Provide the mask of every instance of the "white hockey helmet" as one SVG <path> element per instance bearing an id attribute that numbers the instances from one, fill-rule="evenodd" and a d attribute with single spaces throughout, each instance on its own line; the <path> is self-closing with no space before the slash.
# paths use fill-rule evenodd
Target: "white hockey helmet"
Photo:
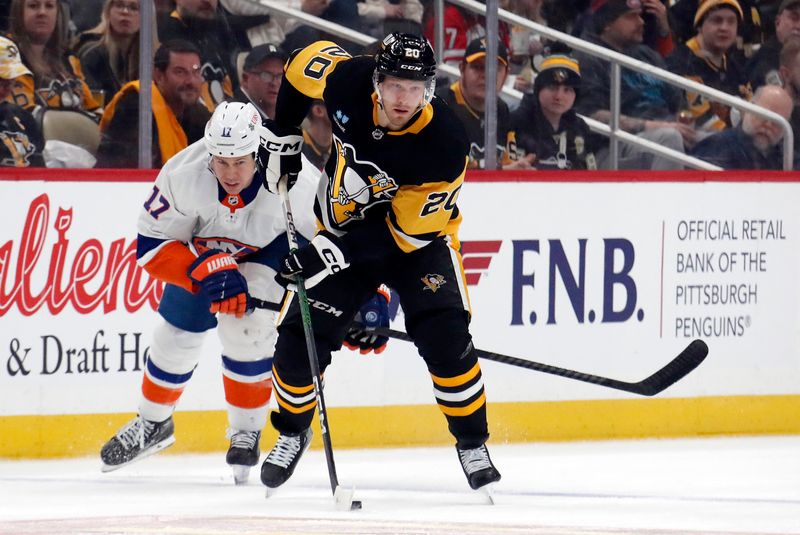
<path id="1" fill-rule="evenodd" d="M 204 140 L 207 150 L 212 156 L 229 157 L 239 157 L 256 153 L 259 147 L 262 129 L 260 112 L 250 103 L 224 102 L 217 106 L 211 118 L 207 123 L 205 129 Z"/>

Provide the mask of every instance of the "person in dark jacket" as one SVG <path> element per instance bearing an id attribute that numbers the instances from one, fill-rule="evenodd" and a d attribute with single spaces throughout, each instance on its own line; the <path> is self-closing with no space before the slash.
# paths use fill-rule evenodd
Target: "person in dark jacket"
<path id="1" fill-rule="evenodd" d="M 41 131 L 31 113 L 11 101 L 12 93 L 16 78 L 31 75 L 30 70 L 21 63 L 19 50 L 12 41 L 4 37 L 0 37 L 0 166 L 7 167 L 26 167 L 31 166 L 44 167 L 44 162 L 42 154 L 44 143 Z"/>
<path id="2" fill-rule="evenodd" d="M 782 128 L 774 122 L 744 111 L 741 124 L 737 127 L 725 130 L 707 137 L 696 146 L 693 152 L 694 156 L 726 169 L 782 169 L 782 150 L 781 143 L 784 134 Z M 793 106 L 792 99 L 782 87 L 766 85 L 757 90 L 752 102 L 789 120 Z"/>
<path id="3" fill-rule="evenodd" d="M 620 79 L 620 111 L 619 124 L 622 129 L 641 138 L 680 152 L 695 142 L 695 130 L 690 126 L 677 121 L 683 100 L 681 91 L 652 75 L 622 68 Z M 583 37 L 593 43 L 660 68 L 666 68 L 665 62 L 657 52 L 643 44 L 644 22 L 642 18 L 641 0 L 599 0 L 592 3 L 592 19 L 594 32 Z M 581 66 L 582 90 L 576 105 L 576 112 L 609 124 L 611 117 L 610 105 L 611 89 L 610 69 L 608 62 L 598 57 L 577 51 L 575 55 Z M 636 147 L 622 143 L 620 149 L 619 167 L 630 169 L 674 169 L 682 167 L 666 157 L 656 156 Z M 599 167 L 605 168 L 610 160 L 609 151 L 604 147 L 598 156 Z"/>
<path id="4" fill-rule="evenodd" d="M 553 55 L 544 59 L 534 83 L 533 93 L 525 96 L 520 105 L 512 114 L 512 124 L 517 134 L 517 149 L 536 156 L 534 164 L 535 169 L 596 169 L 597 165 L 593 145 L 594 138 L 584 120 L 575 113 L 573 106 L 580 87 L 581 80 L 579 64 L 573 58 L 563 55 Z"/>

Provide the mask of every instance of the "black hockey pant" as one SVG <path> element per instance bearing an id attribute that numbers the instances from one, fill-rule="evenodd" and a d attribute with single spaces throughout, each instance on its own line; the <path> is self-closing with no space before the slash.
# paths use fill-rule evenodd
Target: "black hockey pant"
<path id="1" fill-rule="evenodd" d="M 407 254 L 400 253 L 377 264 L 351 267 L 328 277 L 308 291 L 317 353 L 322 373 L 330 363 L 332 351 L 338 350 L 353 318 L 363 303 L 372 296 L 380 283 L 385 283 L 398 294 L 405 315 L 407 331 L 412 338 L 432 377 L 437 404 L 447 419 L 449 429 L 460 448 L 475 448 L 488 439 L 485 396 L 481 371 L 468 329 L 469 305 L 460 255 L 441 238 L 423 249 Z M 292 294 L 290 304 L 280 321 L 273 365 L 273 382 L 279 411 L 272 414 L 272 425 L 280 432 L 296 433 L 310 427 L 316 405 L 302 322 L 296 295 Z"/>

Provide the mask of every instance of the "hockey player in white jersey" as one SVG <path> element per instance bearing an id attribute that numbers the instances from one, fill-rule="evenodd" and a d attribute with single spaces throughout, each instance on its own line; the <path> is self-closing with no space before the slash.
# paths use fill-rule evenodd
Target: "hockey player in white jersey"
<path id="1" fill-rule="evenodd" d="M 272 391 L 272 359 L 276 335 L 273 311 L 248 307 L 250 296 L 277 305 L 285 292 L 274 280 L 278 261 L 289 252 L 280 197 L 263 187 L 263 171 L 259 151 L 265 131 L 258 111 L 252 104 L 222 103 L 207 124 L 204 139 L 189 146 L 167 162 L 158 175 L 138 219 L 137 260 L 150 275 L 166 283 L 159 309 L 161 319 L 153 334 L 136 416 L 101 448 L 102 471 L 114 470 L 164 449 L 174 443 L 172 413 L 199 360 L 205 334 L 215 326 L 222 345 L 223 382 L 228 411 L 230 447 L 225 460 L 233 467 L 236 483 L 246 482 L 250 467 L 258 464 L 260 437 Z M 319 172 L 306 162 L 290 194 L 300 234 L 314 237 L 313 200 L 319 178 Z"/>

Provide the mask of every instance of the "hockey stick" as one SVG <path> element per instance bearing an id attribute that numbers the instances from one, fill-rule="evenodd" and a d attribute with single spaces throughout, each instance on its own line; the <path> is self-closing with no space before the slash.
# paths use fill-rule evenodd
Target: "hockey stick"
<path id="1" fill-rule="evenodd" d="M 324 399 L 319 362 L 314 339 L 309 301 L 306 292 L 304 279 L 298 276 L 295 281 L 311 372 L 318 408 L 318 413 L 330 483 L 335 503 L 337 509 L 349 510 L 361 508 L 361 502 L 352 500 L 353 490 L 340 487 L 337 476 L 329 427 L 326 406 Z M 295 226 L 288 193 L 287 176 L 282 176 L 278 183 L 278 188 L 282 203 L 290 252 L 295 252 L 298 248 L 297 230 Z M 251 299 L 251 304 L 258 306 L 258 299 Z"/>
<path id="2" fill-rule="evenodd" d="M 703 340 L 697 339 L 692 342 L 678 355 L 670 362 L 650 376 L 638 382 L 632 383 L 567 369 L 475 348 L 479 358 L 559 376 L 645 396 L 653 396 L 661 392 L 684 377 L 698 366 L 706 357 L 709 349 Z M 378 327 L 371 331 L 378 335 L 405 341 L 413 341 L 407 333 L 387 328 Z M 362 324 L 355 323 L 359 326 L 363 328 Z"/>

